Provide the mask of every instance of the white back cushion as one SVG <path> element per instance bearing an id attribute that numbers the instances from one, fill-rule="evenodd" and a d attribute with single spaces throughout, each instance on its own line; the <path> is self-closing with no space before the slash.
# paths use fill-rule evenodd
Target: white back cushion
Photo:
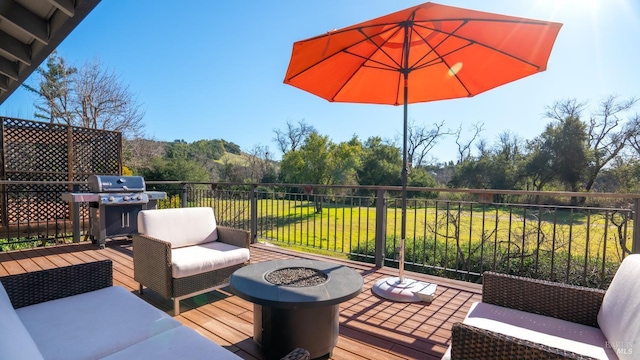
<path id="1" fill-rule="evenodd" d="M 607 345 L 615 350 L 620 359 L 638 359 L 640 352 L 640 254 L 628 255 L 620 266 L 605 294 L 598 316 L 598 325 L 608 341 Z"/>
<path id="2" fill-rule="evenodd" d="M 146 210 L 140 211 L 138 215 L 138 231 L 142 234 L 165 241 L 171 242 L 173 248 L 188 246 L 205 243 L 217 240 L 216 222 L 213 209 L 208 207 L 194 207 L 192 208 L 182 208 L 168 209 Z"/>
<path id="3" fill-rule="evenodd" d="M 583 355 L 598 359 L 615 359 L 614 351 L 606 346 L 606 340 L 600 329 L 559 319 L 485 303 L 473 303 L 463 323 L 479 328 L 485 329 L 552 347 L 571 351 Z"/>
<path id="4" fill-rule="evenodd" d="M 4 288 L 0 281 L 0 359 L 44 359 L 34 341 L 17 315 Z"/>
<path id="5" fill-rule="evenodd" d="M 181 326 L 181 323 L 162 311 L 149 304 L 121 286 L 113 286 L 89 292 L 19 308 L 16 313 L 47 360 L 69 360 L 98 359 L 138 343 L 170 329 Z M 17 357 L 14 359 L 28 359 L 28 357 Z"/>

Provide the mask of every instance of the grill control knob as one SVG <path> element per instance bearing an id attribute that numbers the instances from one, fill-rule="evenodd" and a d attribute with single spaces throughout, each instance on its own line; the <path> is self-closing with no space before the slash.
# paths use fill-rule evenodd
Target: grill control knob
<path id="1" fill-rule="evenodd" d="M 108 200 L 111 202 L 113 202 L 115 200 L 113 196 L 109 196 Z"/>
<path id="2" fill-rule="evenodd" d="M 129 196 L 124 196 L 124 201 L 128 201 L 129 200 Z"/>
<path id="3" fill-rule="evenodd" d="M 142 200 L 142 196 L 141 195 L 137 195 L 136 199 L 137 197 L 137 200 Z"/>

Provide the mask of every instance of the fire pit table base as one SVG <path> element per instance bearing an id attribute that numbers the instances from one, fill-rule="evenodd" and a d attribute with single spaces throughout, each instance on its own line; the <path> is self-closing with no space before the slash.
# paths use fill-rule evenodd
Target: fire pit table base
<path id="1" fill-rule="evenodd" d="M 298 346 L 310 352 L 310 358 L 315 359 L 326 355 L 330 357 L 338 339 L 339 331 L 339 305 L 326 306 L 314 308 L 286 309 L 263 306 L 254 304 L 254 340 L 262 347 L 266 359 L 278 359 Z"/>
<path id="2" fill-rule="evenodd" d="M 252 264 L 236 270 L 230 277 L 230 288 L 233 293 L 254 304 L 254 341 L 260 344 L 266 360 L 279 359 L 296 348 L 304 348 L 309 352 L 311 358 L 316 358 L 330 356 L 337 342 L 339 334 L 339 305 L 361 293 L 363 288 L 363 278 L 359 273 L 343 265 L 321 261 L 301 259 L 283 259 Z"/>

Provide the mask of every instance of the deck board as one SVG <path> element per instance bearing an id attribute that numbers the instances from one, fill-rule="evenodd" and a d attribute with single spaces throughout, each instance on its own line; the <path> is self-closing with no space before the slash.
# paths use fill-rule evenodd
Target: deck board
<path id="1" fill-rule="evenodd" d="M 340 305 L 340 337 L 331 359 L 440 359 L 449 344 L 451 325 L 463 319 L 472 302 L 481 300 L 481 285 L 407 272 L 405 276 L 421 280 L 434 282 L 439 285 L 437 294 L 432 303 L 398 303 L 377 297 L 370 290 L 376 281 L 384 277 L 397 275 L 397 270 L 389 268 L 376 269 L 369 264 L 286 250 L 258 243 L 251 248 L 251 261 L 255 263 L 275 259 L 306 258 L 335 262 L 352 268 L 364 276 L 364 292 Z M 181 314 L 174 318 L 244 359 L 262 360 L 261 348 L 253 341 L 253 304 L 233 295 L 227 287 L 181 301 Z M 124 287 L 138 296 L 138 284 L 133 278 L 132 246 L 130 241 L 109 241 L 106 248 L 101 250 L 87 242 L 0 253 L 0 276 L 40 270 L 105 259 L 112 259 L 114 284 Z M 142 298 L 157 308 L 172 314 L 172 301 L 161 298 L 152 291 L 145 291 Z"/>

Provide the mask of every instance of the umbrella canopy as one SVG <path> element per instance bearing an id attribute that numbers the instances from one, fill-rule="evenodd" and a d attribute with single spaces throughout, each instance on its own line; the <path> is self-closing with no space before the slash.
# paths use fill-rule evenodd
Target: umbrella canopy
<path id="1" fill-rule="evenodd" d="M 384 297 L 400 301 L 419 301 L 432 298 L 433 293 L 426 293 L 432 286 L 404 278 L 404 253 L 406 229 L 407 183 L 408 164 L 407 157 L 407 104 L 473 96 L 506 83 L 546 70 L 548 58 L 562 24 L 483 12 L 429 3 L 425 3 L 362 23 L 294 43 L 291 58 L 284 82 L 333 102 L 341 102 L 404 105 L 401 240 L 399 254 L 399 277 L 380 281 L 374 287 L 374 292 Z"/>
<path id="2" fill-rule="evenodd" d="M 291 59 L 284 82 L 333 102 L 348 102 L 398 105 L 473 96 L 490 89 L 545 70 L 552 47 L 562 24 L 476 11 L 430 3 L 426 3 L 362 23 L 294 43 Z M 404 75 L 410 79 L 410 89 L 406 103 L 403 98 Z"/>

